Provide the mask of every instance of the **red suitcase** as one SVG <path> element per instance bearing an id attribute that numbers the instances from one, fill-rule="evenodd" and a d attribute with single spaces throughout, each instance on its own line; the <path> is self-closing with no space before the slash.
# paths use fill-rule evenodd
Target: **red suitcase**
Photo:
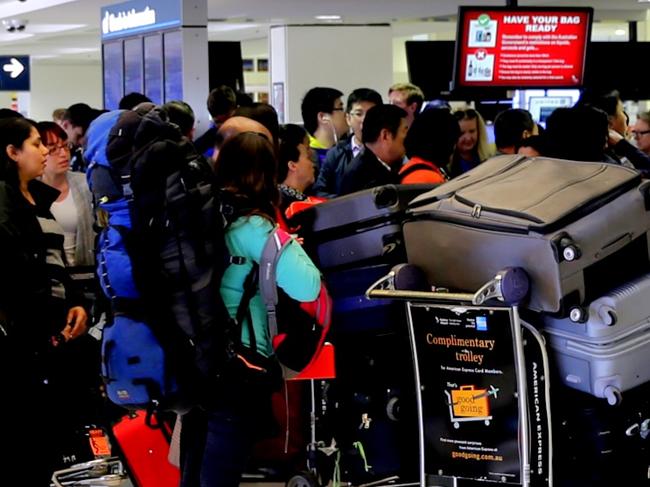
<path id="1" fill-rule="evenodd" d="M 180 480 L 180 472 L 178 468 L 170 463 L 168 459 L 171 434 L 171 427 L 166 423 L 162 421 L 160 428 L 151 428 L 145 424 L 146 412 L 138 411 L 121 419 L 113 428 L 113 433 L 121 449 L 129 471 L 133 481 L 137 487 L 178 487 Z"/>

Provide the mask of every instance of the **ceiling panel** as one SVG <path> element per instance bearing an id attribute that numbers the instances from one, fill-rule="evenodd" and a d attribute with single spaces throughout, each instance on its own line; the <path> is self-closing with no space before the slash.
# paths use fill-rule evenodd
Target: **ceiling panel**
<path id="1" fill-rule="evenodd" d="M 265 37 L 270 24 L 287 23 L 316 23 L 315 15 L 341 15 L 342 22 L 353 23 L 386 22 L 393 24 L 396 36 L 414 35 L 427 20 L 446 20 L 454 18 L 459 5 L 495 5 L 494 0 L 312 0 L 208 0 L 208 17 L 214 21 L 210 23 L 209 38 L 215 40 L 245 40 Z M 0 0 L 0 19 L 19 19 L 27 22 L 23 35 L 12 36 L 0 30 L 0 54 L 26 54 L 42 56 L 59 56 L 75 59 L 99 59 L 99 14 L 101 6 L 119 3 L 123 0 L 32 0 L 21 2 L 14 0 Z M 574 0 L 570 1 L 520 0 L 518 5 L 525 6 L 539 5 L 544 6 L 595 6 L 597 19 L 644 20 L 648 17 L 648 4 L 642 4 L 634 0 Z"/>

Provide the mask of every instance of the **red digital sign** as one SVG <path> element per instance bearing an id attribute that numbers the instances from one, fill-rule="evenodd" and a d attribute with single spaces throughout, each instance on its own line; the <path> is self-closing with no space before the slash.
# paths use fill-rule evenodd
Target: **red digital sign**
<path id="1" fill-rule="evenodd" d="M 459 13 L 454 88 L 481 87 L 520 88 L 575 88 L 582 86 L 586 49 L 590 36 L 593 8 L 537 8 L 461 7 Z"/>

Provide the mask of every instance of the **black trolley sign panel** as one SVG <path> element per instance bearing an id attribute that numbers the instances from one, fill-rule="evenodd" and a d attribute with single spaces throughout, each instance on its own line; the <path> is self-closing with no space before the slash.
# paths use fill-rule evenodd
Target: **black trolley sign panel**
<path id="1" fill-rule="evenodd" d="M 519 485 L 523 479 L 518 437 L 518 427 L 520 419 L 515 365 L 516 361 L 512 324 L 515 320 L 510 308 L 471 307 L 409 303 L 408 307 L 412 338 L 421 394 L 422 424 L 424 439 L 424 471 L 430 475 L 492 481 Z"/>

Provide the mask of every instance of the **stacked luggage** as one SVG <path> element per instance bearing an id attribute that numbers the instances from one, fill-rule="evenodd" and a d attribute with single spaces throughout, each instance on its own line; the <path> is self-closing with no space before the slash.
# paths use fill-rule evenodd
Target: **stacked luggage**
<path id="1" fill-rule="evenodd" d="M 548 344 L 555 354 L 557 368 L 563 382 L 573 388 L 607 400 L 612 406 L 622 401 L 622 393 L 648 382 L 650 377 L 650 275 L 646 275 L 615 289 L 591 303 L 585 313 L 584 320 L 574 321 L 569 318 L 560 319 L 544 316 L 544 329 L 549 337 Z"/>
<path id="2" fill-rule="evenodd" d="M 418 197 L 411 203 L 404 228 L 405 243 L 409 262 L 423 268 L 431 285 L 458 290 L 473 292 L 504 267 L 522 267 L 531 278 L 531 294 L 523 318 L 545 331 L 557 380 L 552 384 L 551 395 L 554 410 L 565 419 L 554 443 L 566 444 L 570 438 L 592 445 L 593 428 L 573 427 L 586 410 L 598 417 L 598 422 L 608 415 L 619 428 L 615 458 L 635 458 L 639 463 L 637 482 L 647 481 L 650 456 L 647 447 L 639 457 L 638 439 L 650 426 L 650 411 L 646 405 L 650 378 L 650 183 L 633 170 L 605 163 L 578 162 L 517 156 L 501 156 L 487 161 L 475 169 Z M 607 470 L 615 465 L 596 455 L 584 462 L 599 472 L 593 479 L 605 479 Z M 612 406 L 624 400 L 625 408 L 605 410 L 603 398 Z M 573 389 L 571 402 L 565 388 Z"/>
<path id="3" fill-rule="evenodd" d="M 403 235 L 401 226 L 409 201 L 418 195 L 431 189 L 433 185 L 386 185 L 340 197 L 313 207 L 296 215 L 291 221 L 292 225 L 297 226 L 304 241 L 305 249 L 325 276 L 327 284 L 334 301 L 333 318 L 333 336 L 366 332 L 374 334 L 393 331 L 394 327 L 400 325 L 401 307 L 387 301 L 370 301 L 365 298 L 365 291 L 374 281 L 387 274 L 393 265 L 406 261 Z"/>
<path id="4" fill-rule="evenodd" d="M 327 285 L 334 302 L 330 340 L 334 342 L 336 353 L 337 379 L 328 388 L 330 418 L 323 418 L 319 423 L 331 425 L 332 431 L 319 431 L 321 438 L 329 445 L 328 435 L 334 438 L 341 449 L 341 478 L 356 483 L 364 483 L 396 475 L 405 479 L 411 471 L 414 478 L 417 474 L 417 432 L 413 423 L 400 416 L 404 410 L 414 411 L 415 407 L 403 405 L 412 400 L 412 368 L 403 305 L 386 300 L 366 300 L 365 291 L 373 282 L 387 274 L 393 265 L 405 261 L 404 241 L 401 226 L 409 201 L 419 194 L 432 189 L 433 185 L 387 185 L 344 196 L 310 208 L 296 215 L 289 223 L 298 227 L 306 250 L 324 274 Z"/>
<path id="5" fill-rule="evenodd" d="M 606 163 L 578 163 L 560 160 L 503 156 L 487 161 L 475 169 L 415 199 L 412 203 L 404 231 L 409 262 L 422 267 L 431 281 L 440 286 L 474 291 L 506 266 L 523 267 L 532 280 L 529 308 L 534 311 L 568 315 L 571 310 L 586 305 L 609 290 L 649 271 L 648 232 L 650 228 L 650 181 L 643 181 L 636 171 Z"/>

